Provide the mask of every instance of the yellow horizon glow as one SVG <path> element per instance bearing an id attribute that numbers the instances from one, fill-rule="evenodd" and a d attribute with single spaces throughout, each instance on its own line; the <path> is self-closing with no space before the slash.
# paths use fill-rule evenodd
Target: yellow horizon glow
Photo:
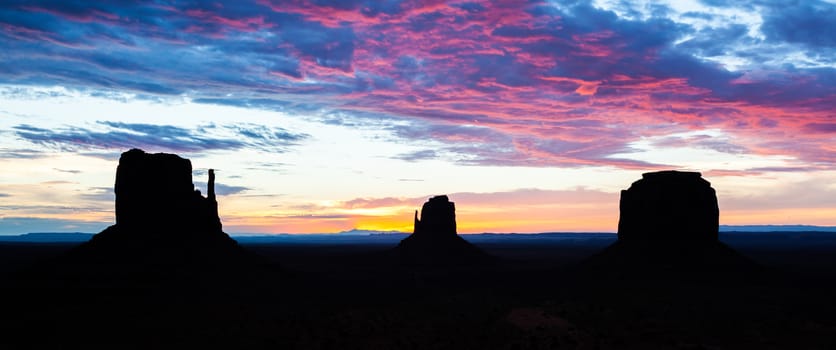
<path id="1" fill-rule="evenodd" d="M 545 215 L 547 211 L 538 212 L 527 209 L 520 212 L 498 216 L 493 213 L 482 213 L 463 210 L 457 213 L 457 232 L 463 234 L 490 233 L 588 232 L 617 232 L 618 210 L 613 212 L 591 211 L 584 213 L 580 211 L 568 211 L 563 207 L 565 215 Z M 394 231 L 408 233 L 413 232 L 413 211 L 402 211 L 380 216 L 360 215 L 329 219 L 300 216 L 283 217 L 277 216 L 250 216 L 246 215 L 226 216 L 222 215 L 222 221 L 226 231 L 230 233 L 254 233 L 275 234 L 282 233 L 299 234 L 322 233 L 337 233 L 354 229 L 376 231 Z M 835 226 L 832 218 L 836 218 L 836 209 L 826 208 L 795 208 L 791 209 L 759 210 L 730 210 L 721 212 L 720 225 L 793 225 L 798 224 L 828 226 Z M 63 214 L 41 214 L 30 216 L 34 218 L 69 220 L 81 223 L 102 223 L 103 228 L 114 223 L 112 214 L 95 212 L 78 212 Z"/>
<path id="2" fill-rule="evenodd" d="M 494 233 L 532 233 L 555 232 L 617 232 L 618 216 L 617 212 L 612 215 L 593 213 L 580 217 L 567 216 L 563 217 L 549 216 L 513 217 L 497 218 L 490 215 L 480 215 L 469 213 L 457 214 L 457 232 L 461 234 Z M 374 231 L 394 231 L 408 233 L 413 232 L 413 217 L 411 211 L 395 215 L 374 217 L 370 216 L 355 217 L 339 222 L 328 220 L 313 220 L 307 221 L 297 218 L 290 220 L 282 219 L 280 223 L 259 220 L 260 224 L 239 223 L 235 226 L 259 227 L 264 233 L 337 233 L 354 229 Z M 800 224 L 809 225 L 834 226 L 834 222 L 822 218 L 827 217 L 832 218 L 836 217 L 836 210 L 832 209 L 811 210 L 805 209 L 792 209 L 788 210 L 773 210 L 761 212 L 738 210 L 721 213 L 720 225 L 795 225 Z M 784 218 L 794 218 L 789 221 Z"/>

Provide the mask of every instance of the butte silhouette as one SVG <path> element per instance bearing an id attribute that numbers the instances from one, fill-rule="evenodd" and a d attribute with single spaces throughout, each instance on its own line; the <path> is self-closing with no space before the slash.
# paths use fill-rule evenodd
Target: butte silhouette
<path id="1" fill-rule="evenodd" d="M 394 250 L 397 258 L 406 263 L 425 264 L 454 264 L 483 262 L 494 259 L 492 257 L 459 236 L 456 230 L 455 207 L 454 203 L 449 201 L 446 195 L 431 197 L 422 207 L 419 220 L 419 214 L 416 209 L 414 220 L 414 232 L 409 236 L 401 241 Z"/>
<path id="2" fill-rule="evenodd" d="M 252 263 L 255 259 L 226 234 L 222 230 L 214 188 L 215 173 L 210 169 L 206 198 L 192 184 L 192 166 L 190 161 L 173 154 L 158 153 L 150 154 L 138 149 L 131 149 L 121 155 L 116 175 L 115 188 L 115 202 L 116 224 L 93 236 L 91 240 L 72 250 L 60 263 L 95 274 L 130 275 L 134 273 L 166 274 L 172 271 L 187 271 L 210 270 Z"/>
<path id="3" fill-rule="evenodd" d="M 583 268 L 624 276 L 673 277 L 688 277 L 689 273 L 700 275 L 704 273 L 728 275 L 756 269 L 756 265 L 718 240 L 719 224 L 719 210 L 715 189 L 697 172 L 661 171 L 642 174 L 642 178 L 621 192 L 618 232 L 618 241 L 581 264 Z"/>

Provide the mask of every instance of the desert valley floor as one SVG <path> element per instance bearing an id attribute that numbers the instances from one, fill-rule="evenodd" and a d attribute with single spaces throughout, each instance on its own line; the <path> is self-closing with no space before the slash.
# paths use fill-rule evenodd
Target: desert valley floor
<path id="1" fill-rule="evenodd" d="M 394 237 L 291 239 L 266 242 L 241 240 L 244 247 L 262 257 L 264 266 L 248 269 L 231 268 L 215 272 L 171 271 L 142 278 L 99 280 L 37 277 L 28 272 L 73 248 L 73 244 L 43 244 L 5 243 L 0 245 L 3 302 L 0 345 L 5 349 L 79 346 L 133 348 L 226 345 L 242 348 L 355 349 L 549 349 L 667 348 L 690 349 L 823 349 L 836 347 L 836 240 L 829 234 L 815 233 L 721 234 L 721 240 L 763 268 L 755 272 L 701 271 L 663 275 L 587 273 L 577 266 L 615 241 L 612 234 L 542 235 L 484 235 L 464 237 L 498 259 L 487 264 L 405 265 L 390 260 L 385 252 L 398 242 Z"/>

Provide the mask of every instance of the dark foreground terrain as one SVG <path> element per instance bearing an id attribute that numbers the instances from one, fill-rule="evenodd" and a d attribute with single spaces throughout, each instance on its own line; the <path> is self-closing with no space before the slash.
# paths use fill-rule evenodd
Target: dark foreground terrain
<path id="1" fill-rule="evenodd" d="M 761 272 L 713 278 L 704 274 L 679 274 L 663 277 L 624 277 L 577 273 L 576 265 L 615 241 L 614 235 L 477 236 L 464 237 L 500 261 L 472 266 L 401 266 L 382 252 L 395 246 L 397 239 L 386 237 L 359 239 L 292 239 L 273 241 L 241 240 L 243 246 L 280 268 L 204 274 L 164 274 L 118 280 L 49 279 L 19 272 L 64 254 L 73 244 L 0 243 L 0 348 L 140 348 L 229 345 L 236 348 L 347 349 L 607 349 L 611 348 L 738 349 L 834 349 L 836 340 L 836 237 L 826 233 L 722 233 L 720 239 L 743 255 L 765 266 Z"/>

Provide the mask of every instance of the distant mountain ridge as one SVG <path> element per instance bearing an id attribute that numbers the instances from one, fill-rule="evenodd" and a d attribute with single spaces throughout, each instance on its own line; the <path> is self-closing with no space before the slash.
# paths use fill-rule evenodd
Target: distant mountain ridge
<path id="1" fill-rule="evenodd" d="M 836 232 L 836 226 L 826 226 L 804 225 L 720 225 L 719 229 L 722 232 Z"/>
<path id="2" fill-rule="evenodd" d="M 21 242 L 44 243 L 72 243 L 77 242 L 79 243 L 88 241 L 94 234 L 93 233 L 73 232 L 34 232 L 32 233 L 27 233 L 19 235 L 8 235 L 0 236 L 0 242 Z"/>
<path id="3" fill-rule="evenodd" d="M 404 234 L 407 232 L 395 231 L 387 231 L 369 230 L 355 229 L 350 230 L 338 232 L 337 235 L 341 235 L 346 236 L 344 235 L 362 236 L 371 235 L 392 234 Z"/>
<path id="4" fill-rule="evenodd" d="M 400 239 L 409 233 L 394 231 L 382 231 L 353 229 L 336 233 L 292 234 L 283 233 L 279 234 L 253 234 L 239 233 L 230 235 L 239 242 L 272 242 L 296 240 L 306 238 L 318 238 L 318 240 L 339 239 L 345 239 L 352 237 L 390 236 L 394 239 Z M 35 232 L 16 235 L 0 235 L 0 242 L 60 243 L 86 242 L 92 237 L 94 233 L 74 232 Z M 762 232 L 831 232 L 836 233 L 836 227 L 832 226 L 798 225 L 719 225 L 720 232 L 726 233 L 739 232 L 753 233 Z M 594 233 L 570 232 L 549 232 L 525 234 L 517 233 L 486 233 L 476 234 L 465 234 L 465 237 L 509 235 L 534 239 L 539 236 L 544 237 L 558 235 L 588 235 L 600 234 L 604 232 Z"/>

